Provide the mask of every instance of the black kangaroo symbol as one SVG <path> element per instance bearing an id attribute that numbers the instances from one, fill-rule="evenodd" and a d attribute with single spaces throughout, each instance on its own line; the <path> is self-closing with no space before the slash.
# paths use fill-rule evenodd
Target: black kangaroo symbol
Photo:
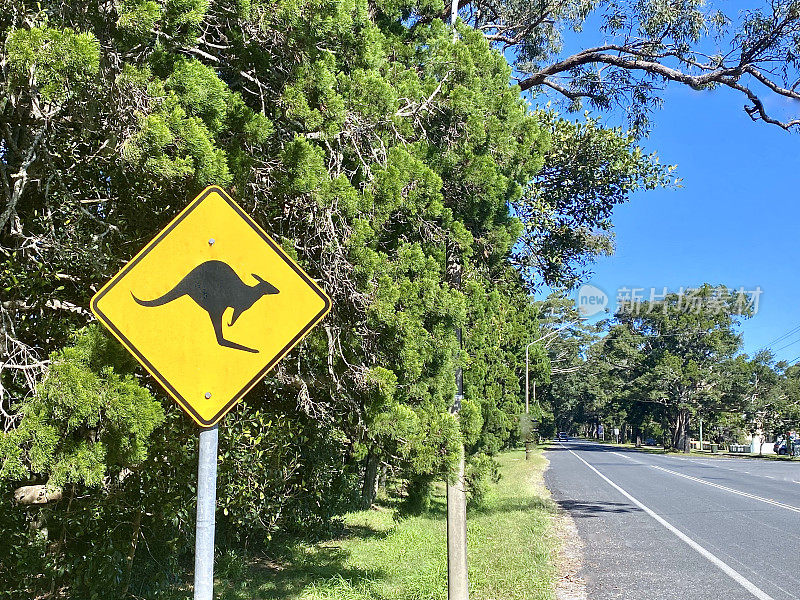
<path id="1" fill-rule="evenodd" d="M 155 307 L 164 305 L 186 295 L 209 314 L 216 335 L 217 343 L 221 346 L 258 354 L 258 350 L 247 347 L 225 339 L 222 330 L 224 313 L 228 307 L 233 308 L 233 313 L 229 326 L 233 326 L 241 314 L 250 308 L 262 296 L 279 293 L 279 290 L 256 274 L 251 274 L 258 282 L 252 287 L 243 282 L 228 264 L 212 259 L 197 266 L 169 291 L 154 300 L 140 300 L 131 292 L 134 300 L 139 304 L 146 307 Z"/>

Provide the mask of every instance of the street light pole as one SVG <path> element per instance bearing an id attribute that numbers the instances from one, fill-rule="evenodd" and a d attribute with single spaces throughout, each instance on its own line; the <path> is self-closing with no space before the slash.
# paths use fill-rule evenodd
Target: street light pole
<path id="1" fill-rule="evenodd" d="M 703 449 L 703 420 L 701 417 L 700 422 L 700 450 L 702 453 Z"/>
<path id="2" fill-rule="evenodd" d="M 576 319 L 578 320 L 571 321 L 527 344 L 525 351 L 526 358 L 525 387 L 525 413 L 529 415 L 529 347 L 550 337 L 551 337 L 560 331 L 580 321 L 582 319 Z M 535 380 L 534 382 L 534 396 L 535 394 Z"/>
<path id="3" fill-rule="evenodd" d="M 526 357 L 525 387 L 525 413 L 529 415 L 529 350 L 530 346 L 536 343 L 541 340 L 536 340 L 529 343 L 526 347 L 525 353 Z"/>

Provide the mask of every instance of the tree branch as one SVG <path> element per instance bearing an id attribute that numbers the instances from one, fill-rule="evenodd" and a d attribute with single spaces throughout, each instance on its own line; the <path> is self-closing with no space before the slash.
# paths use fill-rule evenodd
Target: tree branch
<path id="1" fill-rule="evenodd" d="M 58 501 L 63 498 L 63 489 L 59 487 L 53 487 L 45 484 L 18 487 L 13 493 L 13 497 L 15 502 L 20 505 L 40 505 Z"/>
<path id="2" fill-rule="evenodd" d="M 800 119 L 783 121 L 768 114 L 762 101 L 756 93 L 739 80 L 745 74 L 751 75 L 775 94 L 800 101 L 800 94 L 775 83 L 754 65 L 740 65 L 725 67 L 718 67 L 699 75 L 693 75 L 648 58 L 633 48 L 624 46 L 608 45 L 585 50 L 546 67 L 519 82 L 520 89 L 525 92 L 535 86 L 544 85 L 553 89 L 573 100 L 580 97 L 593 97 L 592 93 L 575 88 L 569 89 L 552 81 L 550 77 L 557 74 L 571 71 L 587 65 L 596 64 L 608 65 L 628 71 L 639 71 L 658 76 L 664 80 L 676 82 L 698 89 L 714 85 L 723 85 L 744 94 L 752 105 L 744 108 L 751 118 L 779 126 L 787 130 L 800 126 Z M 608 54 L 605 50 L 616 50 L 621 54 Z"/>

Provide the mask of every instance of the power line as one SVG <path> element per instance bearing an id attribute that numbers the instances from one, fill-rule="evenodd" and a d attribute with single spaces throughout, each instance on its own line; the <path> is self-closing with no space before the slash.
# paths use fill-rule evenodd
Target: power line
<path id="1" fill-rule="evenodd" d="M 800 324 L 789 330 L 787 333 L 786 333 L 774 339 L 764 346 L 769 347 L 778 342 L 792 335 L 796 332 L 800 331 Z"/>
<path id="2" fill-rule="evenodd" d="M 770 346 L 778 342 L 787 337 L 800 330 L 800 323 L 787 332 L 779 336 L 765 345 Z"/>
<path id="3" fill-rule="evenodd" d="M 795 344 L 800 343 L 800 339 L 798 339 L 785 345 L 780 347 L 780 348 L 774 350 L 774 352 L 778 352 L 783 350 Z"/>

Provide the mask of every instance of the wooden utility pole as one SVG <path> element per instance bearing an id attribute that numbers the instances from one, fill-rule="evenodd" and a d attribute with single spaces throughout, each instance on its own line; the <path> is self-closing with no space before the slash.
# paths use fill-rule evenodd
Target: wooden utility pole
<path id="1" fill-rule="evenodd" d="M 459 460 L 455 479 L 448 478 L 447 485 L 447 540 L 448 562 L 448 600 L 469 600 L 468 585 L 466 518 L 465 458 L 463 442 L 459 449 Z M 462 267 L 458 255 L 458 249 L 454 242 L 448 242 L 447 255 L 447 280 L 452 289 L 460 289 L 462 281 Z M 455 378 L 456 390 L 450 411 L 457 419 L 463 397 L 463 375 L 461 367 L 457 366 L 455 370 Z M 462 347 L 462 330 L 457 326 L 455 331 L 459 352 Z"/>
<path id="2" fill-rule="evenodd" d="M 447 487 L 447 538 L 448 560 L 448 600 L 469 600 L 468 587 L 466 516 L 465 459 L 463 441 L 459 449 L 459 459 L 455 482 L 448 478 Z M 462 281 L 462 266 L 458 256 L 458 249 L 455 242 L 448 240 L 446 264 L 448 282 L 452 288 L 460 290 Z M 463 397 L 463 375 L 461 367 L 457 366 L 455 373 L 456 390 L 451 411 L 457 419 Z M 451 0 L 450 24 L 453 30 L 453 43 L 457 43 L 458 35 L 455 27 L 458 14 L 459 0 Z M 456 327 L 456 336 L 460 352 L 462 346 L 462 333 L 460 327 Z"/>
<path id="3" fill-rule="evenodd" d="M 467 545 L 466 530 L 466 495 L 464 485 L 465 461 L 463 443 L 460 449 L 457 477 L 454 483 L 448 482 L 447 489 L 447 536 L 448 558 L 448 600 L 468 600 L 469 596 L 468 587 Z"/>

